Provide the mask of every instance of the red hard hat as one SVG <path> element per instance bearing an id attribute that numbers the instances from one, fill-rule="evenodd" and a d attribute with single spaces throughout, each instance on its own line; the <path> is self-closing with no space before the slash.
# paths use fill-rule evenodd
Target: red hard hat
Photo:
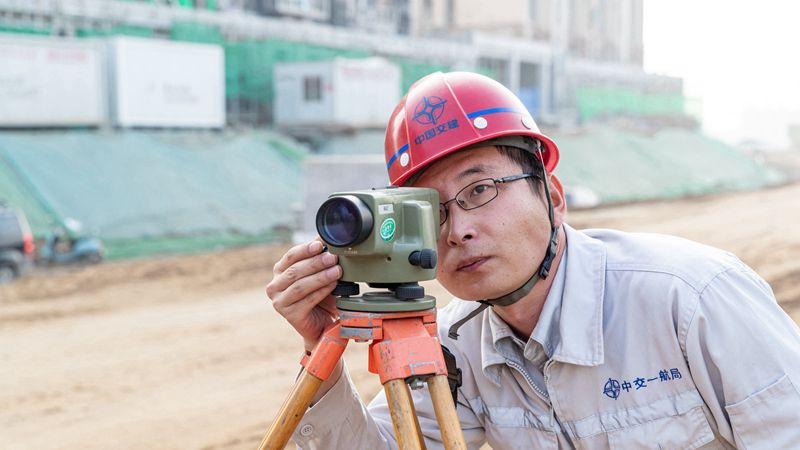
<path id="1" fill-rule="evenodd" d="M 542 134 L 525 106 L 509 89 L 492 79 L 479 74 L 464 72 L 437 73 L 428 75 L 414 83 L 395 109 L 388 124 L 385 140 L 385 154 L 389 178 L 392 185 L 399 186 L 421 168 L 453 152 L 483 141 L 508 136 L 530 136 L 540 141 L 545 167 L 548 173 L 553 171 L 559 159 L 559 152 L 555 142 Z"/>

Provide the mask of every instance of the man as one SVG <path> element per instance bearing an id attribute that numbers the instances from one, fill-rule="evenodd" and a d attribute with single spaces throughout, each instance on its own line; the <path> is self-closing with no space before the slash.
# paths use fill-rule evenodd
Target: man
<path id="1" fill-rule="evenodd" d="M 601 230 L 576 231 L 564 223 L 566 208 L 562 186 L 552 172 L 558 161 L 558 148 L 541 133 L 520 101 L 502 85 L 478 74 L 437 72 L 416 82 L 395 110 L 388 125 L 386 141 L 387 167 L 392 184 L 436 188 L 441 198 L 437 278 L 457 298 L 439 312 L 440 341 L 453 352 L 464 376 L 456 408 L 470 449 L 488 442 L 494 449 L 716 449 L 723 448 L 778 449 L 800 448 L 800 331 L 781 310 L 767 284 L 733 255 L 679 238 Z M 364 409 L 341 362 L 298 427 L 293 439 L 303 448 L 378 449 L 396 446 L 385 398 L 382 392 Z M 341 272 L 334 256 L 323 252 L 320 241 L 294 247 L 277 263 L 267 292 L 275 307 L 304 339 L 307 351 L 312 350 L 324 328 L 335 320 L 335 303 L 330 294 Z M 427 448 L 441 448 L 440 437 L 426 389 L 412 391 Z"/>

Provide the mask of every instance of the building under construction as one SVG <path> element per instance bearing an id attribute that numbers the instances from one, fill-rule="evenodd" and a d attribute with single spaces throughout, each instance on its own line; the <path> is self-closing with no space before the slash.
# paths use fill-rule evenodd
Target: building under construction
<path id="1" fill-rule="evenodd" d="M 401 92 L 424 74 L 439 70 L 475 70 L 491 76 L 514 90 L 539 121 L 551 125 L 571 124 L 617 116 L 684 116 L 687 112 L 680 79 L 646 73 L 643 69 L 642 0 L 506 0 L 500 4 L 474 0 L 249 0 L 42 0 L 36 1 L 0 0 L 0 33 L 45 35 L 66 40 L 123 36 L 212 44 L 224 51 L 224 93 L 227 125 L 272 123 L 275 113 L 274 66 L 290 62 L 328 61 L 337 58 L 383 57 L 401 69 Z"/>

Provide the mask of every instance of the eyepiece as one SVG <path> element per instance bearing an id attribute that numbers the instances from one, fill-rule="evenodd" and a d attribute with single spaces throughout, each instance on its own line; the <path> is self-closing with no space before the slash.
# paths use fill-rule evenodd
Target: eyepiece
<path id="1" fill-rule="evenodd" d="M 317 230 L 322 239 L 331 246 L 340 247 L 349 247 L 364 241 L 371 233 L 373 226 L 373 216 L 366 204 L 357 197 L 352 195 L 343 195 L 330 198 L 323 203 L 316 214 L 316 224 Z"/>

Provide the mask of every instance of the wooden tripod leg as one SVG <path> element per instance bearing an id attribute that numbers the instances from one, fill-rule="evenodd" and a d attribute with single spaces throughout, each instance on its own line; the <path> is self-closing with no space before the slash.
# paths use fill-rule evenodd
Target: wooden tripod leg
<path id="1" fill-rule="evenodd" d="M 399 450 L 425 450 L 425 445 L 419 427 L 418 421 L 411 397 L 409 389 L 404 380 L 398 379 L 386 381 L 384 387 L 397 441 Z"/>
<path id="2" fill-rule="evenodd" d="M 284 448 L 323 382 L 328 379 L 342 355 L 349 340 L 340 338 L 340 326 L 338 322 L 326 330 L 310 357 L 303 360 L 304 369 L 281 408 L 259 447 L 260 450 L 280 450 Z"/>
<path id="3" fill-rule="evenodd" d="M 282 450 L 285 446 L 293 433 L 297 425 L 302 418 L 317 391 L 318 391 L 323 381 L 303 370 L 298 380 L 279 411 L 269 430 L 265 436 L 259 448 L 261 450 Z"/>
<path id="4" fill-rule="evenodd" d="M 460 423 L 453 401 L 447 378 L 445 375 L 437 375 L 428 379 L 427 381 L 436 417 L 439 425 L 445 450 L 467 450 Z"/>

